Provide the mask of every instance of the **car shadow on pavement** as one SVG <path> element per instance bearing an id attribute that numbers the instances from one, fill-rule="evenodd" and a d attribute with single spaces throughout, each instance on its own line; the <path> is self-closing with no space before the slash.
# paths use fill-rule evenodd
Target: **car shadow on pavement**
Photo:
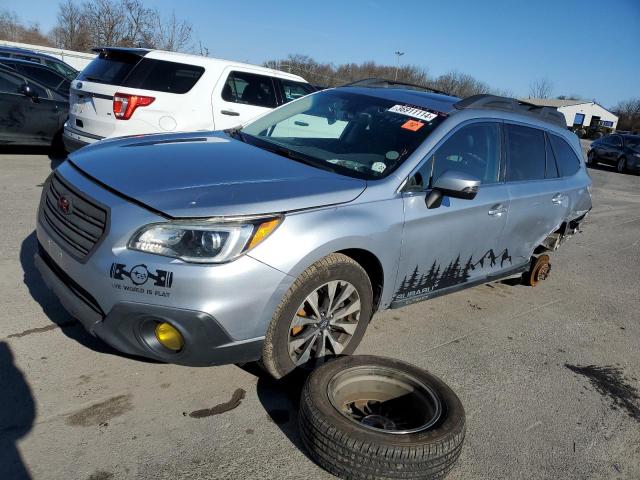
<path id="1" fill-rule="evenodd" d="M 301 393 L 305 382 L 310 372 L 300 369 L 279 380 L 275 380 L 256 363 L 248 363 L 239 367 L 257 377 L 257 396 L 268 417 L 285 435 L 292 444 L 308 457 L 307 453 L 300 436 L 298 425 L 298 415 Z"/>
<path id="2" fill-rule="evenodd" d="M 34 231 L 21 243 L 20 256 L 20 261 L 23 271 L 23 281 L 32 297 L 41 307 L 43 312 L 54 324 L 60 328 L 64 335 L 76 341 L 85 347 L 98 353 L 109 354 L 148 363 L 161 363 L 154 360 L 125 354 L 116 350 L 86 331 L 80 323 L 65 310 L 55 295 L 48 289 L 35 265 L 34 256 L 37 250 L 37 241 L 36 232 Z M 31 331 L 27 331 L 13 335 L 20 338 Z"/>
<path id="3" fill-rule="evenodd" d="M 48 147 L 42 146 L 24 146 L 2 145 L 0 148 L 0 154 L 21 155 L 45 155 L 49 158 L 51 171 L 56 168 L 66 159 L 67 155 L 65 152 Z"/>
<path id="4" fill-rule="evenodd" d="M 31 478 L 18 450 L 17 441 L 27 435 L 34 423 L 36 412 L 36 406 L 31 390 L 22 373 L 14 364 L 12 352 L 7 343 L 0 341 L 0 478 L 4 479 L 21 480 Z"/>

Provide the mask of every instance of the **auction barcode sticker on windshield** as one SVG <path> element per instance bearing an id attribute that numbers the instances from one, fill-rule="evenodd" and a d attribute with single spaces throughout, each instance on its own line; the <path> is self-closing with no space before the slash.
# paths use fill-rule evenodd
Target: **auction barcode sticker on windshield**
<path id="1" fill-rule="evenodd" d="M 423 120 L 429 122 L 436 118 L 438 115 L 434 113 L 430 112 L 414 107 L 403 105 L 395 105 L 388 110 L 388 111 Z"/>

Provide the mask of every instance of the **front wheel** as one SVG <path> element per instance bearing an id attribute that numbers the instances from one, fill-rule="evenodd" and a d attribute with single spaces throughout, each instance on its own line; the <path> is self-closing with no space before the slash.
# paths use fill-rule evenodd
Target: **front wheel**
<path id="1" fill-rule="evenodd" d="M 591 167 L 595 167 L 597 164 L 596 155 L 594 151 L 589 151 L 587 157 L 587 165 Z"/>
<path id="2" fill-rule="evenodd" d="M 620 157 L 618 160 L 617 167 L 617 171 L 620 173 L 624 173 L 626 169 L 626 160 L 624 157 Z"/>
<path id="3" fill-rule="evenodd" d="M 372 314 L 373 298 L 371 282 L 365 270 L 354 260 L 342 254 L 334 253 L 318 261 L 305 270 L 295 281 L 275 311 L 267 331 L 263 351 L 262 364 L 274 378 L 281 378 L 298 368 L 322 363 L 329 357 L 352 354 L 362 339 Z"/>

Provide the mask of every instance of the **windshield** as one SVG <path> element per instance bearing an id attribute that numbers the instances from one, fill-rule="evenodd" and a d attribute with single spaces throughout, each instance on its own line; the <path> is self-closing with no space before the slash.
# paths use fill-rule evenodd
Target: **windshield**
<path id="1" fill-rule="evenodd" d="M 243 140 L 265 149 L 326 169 L 330 169 L 342 174 L 368 179 L 385 177 L 405 160 L 444 119 L 445 115 L 425 108 L 343 90 L 328 90 L 301 98 L 261 117 L 241 130 Z"/>
<path id="2" fill-rule="evenodd" d="M 625 142 L 628 147 L 635 150 L 640 150 L 640 136 L 628 136 L 625 138 Z"/>

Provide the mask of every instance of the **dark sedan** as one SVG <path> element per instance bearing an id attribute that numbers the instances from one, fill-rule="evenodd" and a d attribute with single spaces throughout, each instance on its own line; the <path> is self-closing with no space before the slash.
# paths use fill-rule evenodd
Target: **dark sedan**
<path id="1" fill-rule="evenodd" d="M 51 68 L 62 74 L 70 80 L 73 80 L 79 72 L 71 66 L 58 58 L 48 55 L 25 49 L 12 47 L 0 46 L 0 58 L 9 58 L 25 60 L 41 64 Z"/>
<path id="2" fill-rule="evenodd" d="M 47 87 L 67 96 L 69 95 L 70 81 L 67 77 L 53 69 L 40 63 L 25 60 L 9 58 L 0 58 L 0 63 L 15 70 L 19 73 L 33 79 Z"/>
<path id="3" fill-rule="evenodd" d="M 600 138 L 592 143 L 587 155 L 587 165 L 594 166 L 600 163 L 616 166 L 618 172 L 622 173 L 626 171 L 640 172 L 640 135 L 620 134 L 613 134 Z"/>
<path id="4" fill-rule="evenodd" d="M 44 145 L 62 149 L 61 134 L 64 123 L 68 115 L 68 97 L 53 90 L 27 76 L 23 75 L 8 67 L 0 65 L 0 145 Z"/>

